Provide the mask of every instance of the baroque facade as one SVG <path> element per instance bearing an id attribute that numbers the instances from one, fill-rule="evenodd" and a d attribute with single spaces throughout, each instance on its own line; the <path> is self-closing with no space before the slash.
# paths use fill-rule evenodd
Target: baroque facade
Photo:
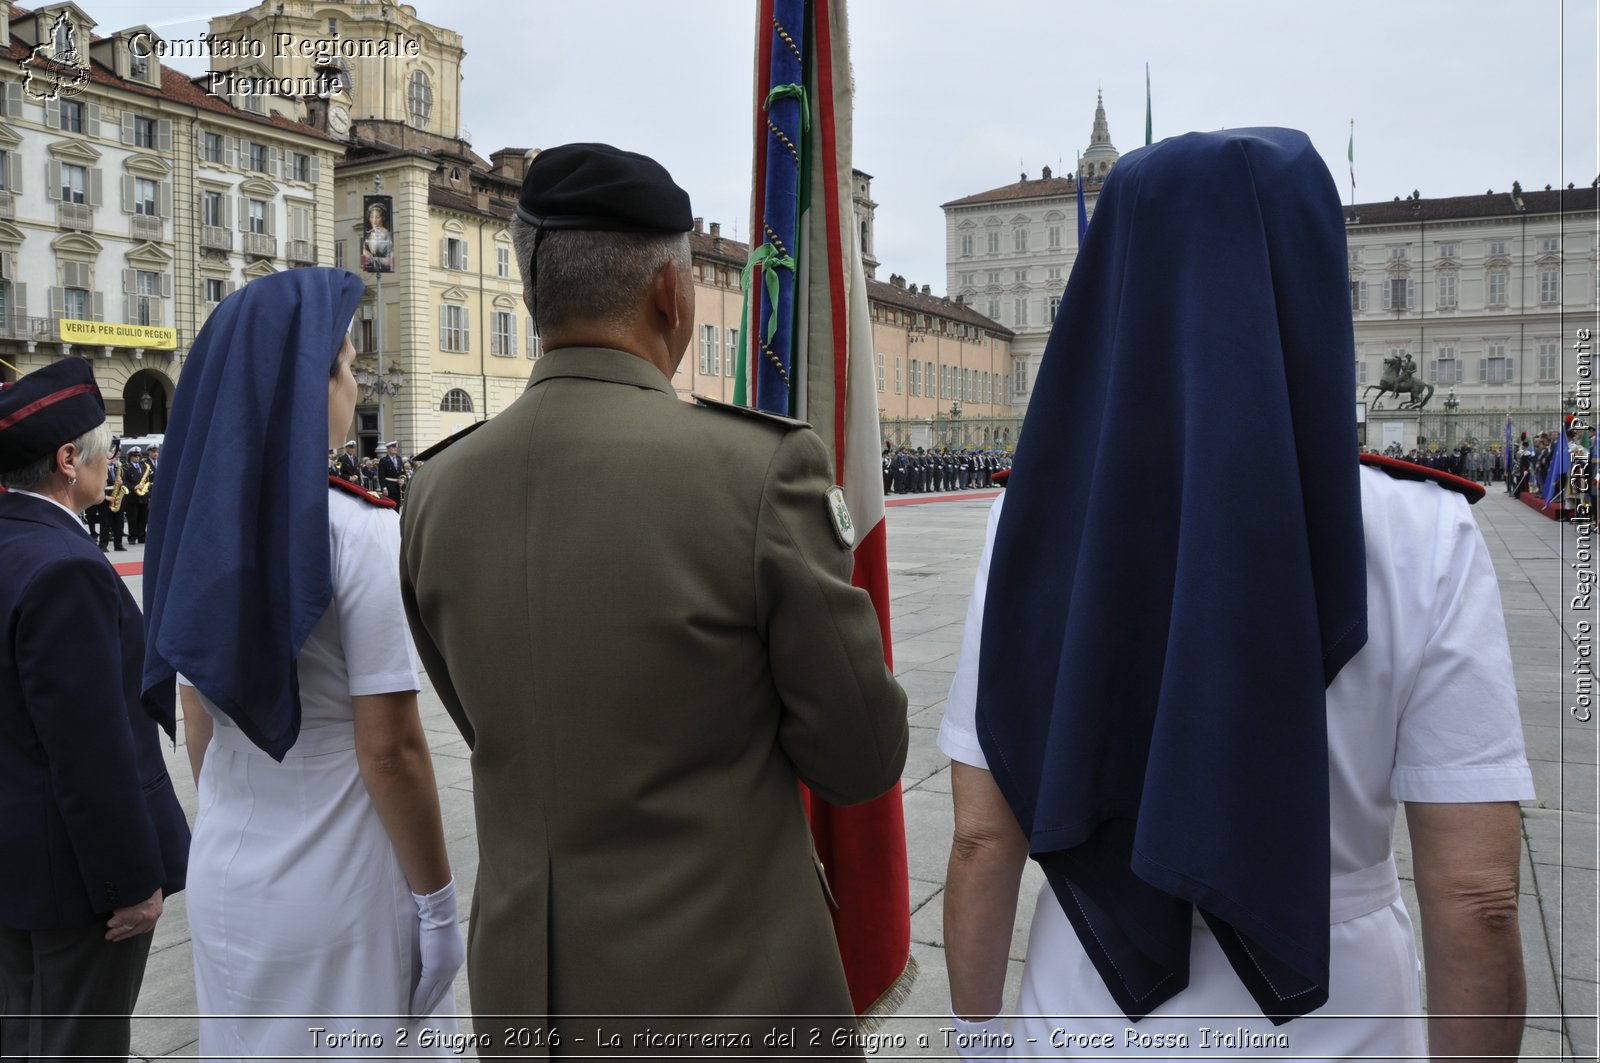
<path id="1" fill-rule="evenodd" d="M 1346 207 L 1351 311 L 1354 319 L 1357 398 L 1397 426 L 1390 431 L 1405 448 L 1414 445 L 1418 420 L 1402 424 L 1395 417 L 1401 398 L 1378 394 L 1387 359 L 1411 360 L 1417 379 L 1434 389 L 1425 409 L 1440 412 L 1452 395 L 1462 416 L 1481 411 L 1558 411 L 1570 406 L 1579 371 L 1572 349 L 1577 328 L 1594 328 L 1598 308 L 1596 278 L 1600 262 L 1596 187 L 1525 191 L 1515 182 L 1508 191 L 1427 200 L 1417 195 Z M 1369 432 L 1368 445 L 1381 446 L 1384 440 Z"/>
<path id="2" fill-rule="evenodd" d="M 1023 172 L 1017 182 L 943 203 L 946 235 L 947 291 L 953 299 L 1008 327 L 1016 334 L 1005 378 L 1004 401 L 1019 415 L 1026 410 L 1039 366 L 1078 248 L 1077 209 L 1078 182 L 1083 181 L 1086 207 L 1091 217 L 1100 189 L 1120 154 L 1111 141 L 1102 97 L 1097 99 L 1089 146 L 1079 157 L 1077 172 L 1060 178 L 1047 165 L 1036 179 Z"/>
<path id="3" fill-rule="evenodd" d="M 360 271 L 369 288 L 354 323 L 362 397 L 351 433 L 366 454 L 393 438 L 410 454 L 511 404 L 522 391 L 540 349 L 525 306 L 509 228 L 531 151 L 506 147 L 482 159 L 460 127 L 460 36 L 422 21 L 408 4 L 273 0 L 213 20 L 203 41 L 166 41 L 141 25 L 98 39 L 92 18 L 70 1 L 27 11 L 0 0 L 11 40 L 0 103 L 0 356 L 23 373 L 64 355 L 93 355 L 115 428 L 128 435 L 160 432 L 183 359 L 211 307 L 239 284 L 280 269 L 321 263 Z M 944 300 L 897 277 L 868 281 L 880 408 L 886 420 L 969 419 L 970 435 L 984 436 L 979 419 L 1004 413 L 1013 333 L 970 306 Z M 744 296 L 740 279 L 750 248 L 698 220 L 691 241 L 697 302 L 695 340 L 673 382 L 679 394 L 731 399 Z M 389 197 L 393 272 L 361 271 L 368 195 Z M 852 199 L 870 270 L 874 213 L 869 175 L 857 171 Z M 28 94 L 27 79 L 43 61 L 53 76 L 83 85 L 44 102 Z M 161 56 L 204 53 L 211 70 L 194 78 L 162 64 Z M 106 327 L 88 349 L 72 322 Z"/>
<path id="4" fill-rule="evenodd" d="M 160 40 L 143 25 L 97 37 L 92 17 L 72 2 L 27 9 L 0 0 L 0 182 L 0 358 L 16 369 L 0 368 L 0 380 L 73 354 L 93 359 L 113 429 L 129 436 L 162 431 L 182 361 L 208 311 L 231 289 L 272 270 L 329 261 L 332 243 L 331 196 L 336 143 L 298 122 L 236 109 L 134 42 Z"/>

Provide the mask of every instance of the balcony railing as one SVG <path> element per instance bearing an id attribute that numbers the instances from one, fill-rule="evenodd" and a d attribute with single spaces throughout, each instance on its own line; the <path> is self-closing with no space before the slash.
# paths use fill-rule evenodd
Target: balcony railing
<path id="1" fill-rule="evenodd" d="M 302 264 L 316 264 L 316 258 L 314 246 L 309 240 L 289 240 L 287 244 L 287 257 L 289 261 Z"/>
<path id="2" fill-rule="evenodd" d="M 200 236 L 200 246 L 204 248 L 231 251 L 233 234 L 231 230 L 220 226 L 202 225 Z"/>
<path id="3" fill-rule="evenodd" d="M 93 230 L 93 208 L 85 204 L 60 203 L 58 207 L 58 227 L 85 230 Z"/>
<path id="4" fill-rule="evenodd" d="M 15 219 L 15 196 L 10 192 L 0 192 L 0 219 Z"/>
<path id="5" fill-rule="evenodd" d="M 245 254 L 258 257 L 271 258 L 276 257 L 276 239 L 268 233 L 242 233 L 242 249 Z"/>
<path id="6" fill-rule="evenodd" d="M 165 224 L 163 219 L 154 215 L 134 214 L 131 218 L 131 234 L 134 239 L 161 241 L 165 234 Z"/>
<path id="7" fill-rule="evenodd" d="M 0 337 L 23 340 L 55 340 L 59 335 L 55 318 L 43 318 L 12 314 L 0 314 Z"/>

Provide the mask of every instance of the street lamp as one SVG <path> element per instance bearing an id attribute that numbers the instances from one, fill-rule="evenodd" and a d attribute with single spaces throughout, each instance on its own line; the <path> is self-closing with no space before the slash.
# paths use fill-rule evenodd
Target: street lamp
<path id="1" fill-rule="evenodd" d="M 361 391 L 362 402 L 370 401 L 376 396 L 380 402 L 384 396 L 398 396 L 407 381 L 405 375 L 398 365 L 391 364 L 386 370 L 375 371 L 365 360 L 358 360 L 353 370 L 353 375 Z"/>
<path id="2" fill-rule="evenodd" d="M 1446 427 L 1446 452 L 1454 452 L 1457 432 L 1457 414 L 1460 404 L 1455 387 L 1452 383 L 1446 399 L 1443 404 L 1447 416 Z"/>

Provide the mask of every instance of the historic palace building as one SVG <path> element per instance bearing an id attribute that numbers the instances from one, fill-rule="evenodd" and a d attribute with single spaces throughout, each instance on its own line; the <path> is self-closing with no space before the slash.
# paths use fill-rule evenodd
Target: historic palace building
<path id="1" fill-rule="evenodd" d="M 129 436 L 161 431 L 185 353 L 210 309 L 236 286 L 274 270 L 330 261 L 334 229 L 331 211 L 335 159 L 343 147 L 305 124 L 210 96 L 198 81 L 163 65 L 149 44 L 160 39 L 145 26 L 98 36 L 92 18 L 72 2 L 26 10 L 0 0 L 0 40 L 7 44 L 0 66 L 0 359 L 24 373 L 68 354 L 93 359 L 113 428 Z M 0 379 L 13 379 L 15 371 L 0 366 Z"/>
<path id="2" fill-rule="evenodd" d="M 1596 324 L 1597 233 L 1600 229 L 1596 187 L 1526 190 L 1514 181 L 1509 189 L 1468 196 L 1426 199 L 1415 193 L 1402 199 L 1347 207 L 1350 302 L 1355 328 L 1356 398 L 1368 402 L 1368 446 L 1396 443 L 1409 450 L 1420 434 L 1427 445 L 1451 445 L 1468 440 L 1499 442 L 1508 411 L 1519 428 L 1550 429 L 1575 404 L 1579 365 L 1572 349 L 1578 329 Z M 1381 390 L 1386 363 L 1414 366 L 1415 389 L 1398 396 Z M 1426 399 L 1420 410 L 1401 406 Z"/>
<path id="3" fill-rule="evenodd" d="M 1031 396 L 1030 383 L 1035 377 L 1078 249 L 1077 183 L 1083 180 L 1086 206 L 1091 215 L 1101 186 L 1120 154 L 1111 142 L 1102 98 L 1097 100 L 1089 144 L 1080 156 L 1077 173 L 1059 177 L 1047 165 L 1036 179 L 1022 173 L 1017 182 L 943 203 L 946 234 L 947 292 L 955 300 L 1010 328 L 1015 335 L 1010 366 L 1005 369 L 1003 399 L 1018 415 L 1024 412 Z"/>
<path id="4" fill-rule="evenodd" d="M 9 46 L 0 79 L 0 358 L 24 372 L 67 354 L 94 357 L 115 429 L 130 435 L 161 432 L 182 362 L 210 308 L 238 285 L 275 270 L 322 263 L 361 272 L 369 288 L 354 324 L 362 399 L 352 431 L 367 454 L 394 437 L 409 454 L 505 408 L 522 393 L 538 349 L 509 233 L 518 191 L 532 151 L 508 147 L 481 158 L 461 130 L 461 36 L 422 20 L 405 4 L 272 0 L 211 20 L 205 41 L 165 41 L 144 25 L 99 36 L 91 16 L 71 2 L 25 10 L 0 0 Z M 895 279 L 869 282 L 880 411 L 901 423 L 901 440 L 988 446 L 1011 433 L 984 420 L 1004 412 L 1012 332 L 976 311 Z M 674 382 L 679 394 L 730 398 L 744 297 L 740 279 L 750 248 L 697 221 L 692 240 L 697 301 L 696 340 Z M 857 172 L 853 199 L 869 272 L 873 271 L 871 177 Z M 162 65 L 162 55 L 205 57 L 210 70 L 196 78 Z"/>

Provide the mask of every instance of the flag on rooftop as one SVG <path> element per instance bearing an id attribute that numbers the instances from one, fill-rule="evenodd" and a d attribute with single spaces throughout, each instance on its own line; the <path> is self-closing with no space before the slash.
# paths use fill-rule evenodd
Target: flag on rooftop
<path id="1" fill-rule="evenodd" d="M 1088 223 L 1084 190 L 1085 176 L 1081 163 L 1081 154 L 1078 159 L 1078 171 L 1076 181 L 1077 211 L 1078 219 L 1078 242 L 1081 249 Z"/>

